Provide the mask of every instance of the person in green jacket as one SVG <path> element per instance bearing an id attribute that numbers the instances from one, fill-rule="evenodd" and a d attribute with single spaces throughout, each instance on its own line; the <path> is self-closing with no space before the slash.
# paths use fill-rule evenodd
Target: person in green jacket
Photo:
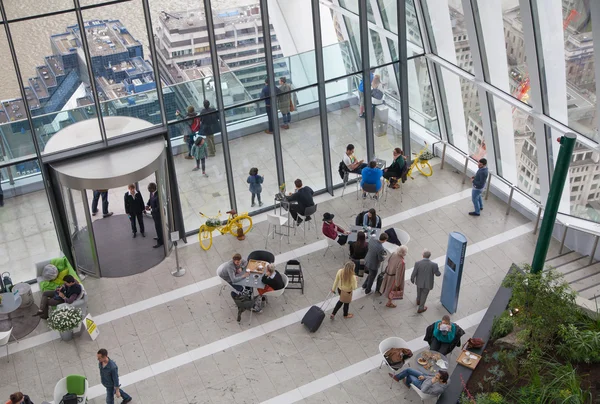
<path id="1" fill-rule="evenodd" d="M 203 176 L 208 177 L 205 171 L 205 161 L 207 154 L 207 148 L 204 136 L 199 136 L 195 141 L 191 151 L 191 155 L 195 158 L 196 162 L 196 167 L 192 170 L 197 172 L 200 168 L 200 162 L 202 166 L 202 172 Z"/>
<path id="2" fill-rule="evenodd" d="M 398 178 L 402 177 L 402 173 L 406 164 L 405 159 L 403 155 L 403 151 L 399 148 L 395 148 L 393 151 L 393 162 L 389 167 L 385 168 L 383 176 L 390 181 L 390 188 L 398 188 Z"/>

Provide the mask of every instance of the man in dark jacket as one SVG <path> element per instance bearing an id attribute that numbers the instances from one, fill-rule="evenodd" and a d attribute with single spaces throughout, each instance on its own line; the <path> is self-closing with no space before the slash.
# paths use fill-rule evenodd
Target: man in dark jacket
<path id="1" fill-rule="evenodd" d="M 277 117 L 273 117 L 271 109 L 271 104 L 269 78 L 265 78 L 265 84 L 261 91 L 260 98 L 264 99 L 265 102 L 266 112 L 268 119 L 268 130 L 265 131 L 265 133 L 272 134 L 273 132 L 273 126 L 274 124 L 273 119 Z M 281 91 L 275 86 L 275 93 L 277 94 Z"/>
<path id="2" fill-rule="evenodd" d="M 290 202 L 297 202 L 294 204 L 290 204 L 290 213 L 298 225 L 302 224 L 302 219 L 298 217 L 298 214 L 304 215 L 305 209 L 308 207 L 314 206 L 313 194 L 314 194 L 313 190 L 307 186 L 303 186 L 301 179 L 296 179 L 294 183 L 296 188 L 295 193 L 290 193 L 287 199 Z M 311 220 L 311 216 L 307 216 L 306 221 Z"/>
<path id="3" fill-rule="evenodd" d="M 83 288 L 72 275 L 64 275 L 64 285 L 54 291 L 47 291 L 42 294 L 39 311 L 35 314 L 44 319 L 48 319 L 48 312 L 49 306 L 55 307 L 63 303 L 72 303 L 82 295 Z"/>
<path id="4" fill-rule="evenodd" d="M 473 184 L 472 193 L 472 200 L 474 207 L 474 211 L 469 213 L 469 215 L 474 216 L 480 216 L 480 212 L 483 208 L 482 196 L 481 196 L 487 180 L 488 174 L 487 161 L 484 157 L 478 161 L 478 170 L 475 176 L 471 178 Z"/>
<path id="5" fill-rule="evenodd" d="M 146 205 L 146 210 L 151 210 L 151 214 L 154 221 L 156 231 L 157 235 L 156 239 L 157 243 L 152 248 L 158 248 L 163 245 L 163 237 L 162 222 L 160 214 L 160 207 L 159 198 L 157 192 L 157 185 L 153 182 L 148 185 L 148 190 L 150 194 L 149 199 Z"/>
<path id="6" fill-rule="evenodd" d="M 218 111 L 210 106 L 210 102 L 208 100 L 204 100 L 204 108 L 201 112 L 201 119 L 202 123 L 201 134 L 206 137 L 208 152 L 208 157 L 214 157 L 216 152 L 215 144 L 214 139 L 214 133 L 221 133 L 221 126 Z"/>
<path id="7" fill-rule="evenodd" d="M 102 347 L 97 353 L 97 357 L 99 364 L 99 370 L 101 379 L 101 383 L 106 389 L 106 404 L 114 404 L 114 395 L 118 398 L 122 398 L 121 404 L 128 404 L 133 398 L 120 388 L 121 387 L 119 380 L 118 367 L 115 362 L 108 357 L 108 351 Z"/>
<path id="8" fill-rule="evenodd" d="M 133 238 L 135 238 L 137 233 L 136 220 L 139 224 L 140 230 L 142 237 L 145 237 L 145 231 L 143 219 L 143 213 L 145 210 L 144 203 L 143 199 L 141 195 L 136 189 L 135 184 L 130 184 L 128 187 L 128 192 L 125 193 L 124 197 L 124 201 L 125 211 L 128 216 L 130 221 L 133 234 Z"/>

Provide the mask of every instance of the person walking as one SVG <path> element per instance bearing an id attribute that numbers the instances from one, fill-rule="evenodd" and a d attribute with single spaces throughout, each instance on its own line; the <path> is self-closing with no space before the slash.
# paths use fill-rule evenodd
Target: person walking
<path id="1" fill-rule="evenodd" d="M 361 264 L 361 260 L 364 260 L 367 254 L 368 250 L 368 243 L 366 239 L 365 232 L 361 231 L 358 231 L 357 236 L 357 241 L 349 243 L 349 253 L 350 259 L 354 262 L 355 266 L 355 274 L 363 278 L 364 268 L 364 264 Z"/>
<path id="2" fill-rule="evenodd" d="M 120 388 L 118 367 L 114 361 L 108 357 L 108 351 L 102 347 L 97 353 L 97 357 L 99 364 L 99 368 L 101 380 L 101 384 L 106 388 L 106 404 L 114 404 L 114 395 L 118 398 L 122 398 L 121 404 L 128 404 L 133 398 Z"/>
<path id="3" fill-rule="evenodd" d="M 279 80 L 280 85 L 279 90 L 280 95 L 277 96 L 278 109 L 282 112 L 283 124 L 280 126 L 284 129 L 289 129 L 289 124 L 291 120 L 291 90 L 291 86 L 286 83 L 286 78 L 282 76 Z"/>
<path id="4" fill-rule="evenodd" d="M 176 115 L 178 119 L 188 119 L 189 130 L 184 135 L 184 141 L 186 142 L 188 149 L 188 154 L 184 157 L 187 159 L 194 159 L 191 153 L 194 142 L 195 135 L 198 134 L 201 129 L 201 121 L 196 112 L 194 107 L 191 105 L 187 107 L 187 112 L 184 118 L 179 110 L 176 111 Z"/>
<path id="5" fill-rule="evenodd" d="M 145 237 L 145 230 L 143 218 L 143 214 L 145 210 L 144 202 L 140 192 L 137 191 L 135 184 L 130 184 L 128 187 L 128 192 L 125 193 L 124 198 L 124 203 L 125 211 L 130 221 L 133 235 L 133 238 L 135 238 L 137 233 L 136 220 L 137 219 L 142 237 Z"/>
<path id="6" fill-rule="evenodd" d="M 102 207 L 103 217 L 106 218 L 112 216 L 114 212 L 109 212 L 108 209 L 109 204 L 108 199 L 108 188 L 103 190 L 94 190 L 93 193 L 92 208 L 91 206 L 92 211 L 92 215 L 95 216 L 98 212 L 98 203 L 101 196 L 102 199 Z"/>
<path id="7" fill-rule="evenodd" d="M 349 260 L 342 269 L 338 270 L 331 290 L 333 294 L 338 293 L 340 297 L 330 317 L 332 321 L 339 310 L 343 305 L 343 314 L 344 318 L 348 319 L 353 317 L 353 314 L 349 313 L 349 305 L 352 300 L 352 293 L 357 287 L 357 278 L 354 272 L 355 264 Z"/>
<path id="8" fill-rule="evenodd" d="M 405 276 L 405 258 L 408 250 L 406 246 L 400 246 L 390 257 L 385 271 L 385 275 L 379 292 L 388 299 L 386 307 L 391 308 L 398 307 L 393 303 L 393 299 L 403 299 Z"/>
<path id="9" fill-rule="evenodd" d="M 207 155 L 207 147 L 204 136 L 200 135 L 195 141 L 192 150 L 192 155 L 196 161 L 196 167 L 191 171 L 198 171 L 200 168 L 200 162 L 202 167 L 202 174 L 204 177 L 208 177 L 205 170 L 206 169 L 205 164 L 206 159 Z"/>
<path id="10" fill-rule="evenodd" d="M 371 95 L 372 93 L 371 101 L 372 99 L 372 114 L 373 120 L 375 117 L 375 113 L 377 105 L 382 105 L 386 102 L 383 99 L 383 93 L 382 89 L 383 87 L 381 81 L 380 75 L 376 74 L 373 79 L 371 84 L 372 90 Z"/>
<path id="11" fill-rule="evenodd" d="M 474 207 L 474 211 L 469 213 L 469 215 L 474 216 L 480 216 L 480 212 L 483 208 L 482 193 L 487 181 L 488 175 L 487 161 L 484 157 L 478 161 L 478 170 L 475 175 L 475 176 L 471 178 L 473 184 L 472 193 L 472 200 Z"/>
<path id="12" fill-rule="evenodd" d="M 221 125 L 218 111 L 210 106 L 210 102 L 208 100 L 204 100 L 203 104 L 204 108 L 201 112 L 201 123 L 202 121 L 201 133 L 206 137 L 206 141 L 208 150 L 208 157 L 214 157 L 216 153 L 215 143 L 214 138 L 214 133 L 221 133 Z"/>
<path id="13" fill-rule="evenodd" d="M 373 284 L 377 276 L 380 264 L 383 262 L 387 253 L 383 245 L 388 239 L 388 235 L 383 232 L 380 235 L 378 240 L 373 237 L 369 238 L 367 255 L 365 257 L 365 271 L 368 271 L 369 275 L 362 285 L 366 295 L 371 294 Z"/>
<path id="14" fill-rule="evenodd" d="M 414 267 L 411 277 L 411 283 L 415 284 L 417 288 L 417 298 L 416 302 L 418 306 L 418 313 L 421 313 L 427 310 L 425 304 L 429 291 L 433 289 L 434 285 L 434 276 L 440 277 L 441 275 L 438 264 L 430 260 L 431 252 L 425 249 L 422 255 L 423 259 L 417 262 Z"/>
<path id="15" fill-rule="evenodd" d="M 152 248 L 158 248 L 163 245 L 163 235 L 162 222 L 160 214 L 160 206 L 156 183 L 152 182 L 148 186 L 148 190 L 150 194 L 149 200 L 146 205 L 146 210 L 151 210 L 151 214 L 154 221 L 156 233 L 157 235 L 156 239 L 157 243 Z"/>
<path id="16" fill-rule="evenodd" d="M 261 199 L 262 185 L 261 185 L 264 181 L 264 177 L 259 175 L 258 174 L 258 168 L 254 167 L 250 169 L 248 179 L 247 177 L 247 182 L 249 185 L 249 190 L 251 193 L 251 208 L 256 206 L 255 202 L 255 198 L 259 199 L 258 200 L 259 207 L 263 206 Z"/>
<path id="17" fill-rule="evenodd" d="M 359 100 L 359 117 L 361 118 L 365 118 L 364 109 L 365 109 L 364 88 L 364 82 L 362 78 L 361 79 L 358 86 Z M 374 78 L 374 73 L 370 71 L 370 81 L 372 82 Z"/>

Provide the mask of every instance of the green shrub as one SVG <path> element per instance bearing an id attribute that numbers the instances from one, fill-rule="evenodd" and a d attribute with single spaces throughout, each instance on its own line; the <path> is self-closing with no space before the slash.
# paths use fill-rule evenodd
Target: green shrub
<path id="1" fill-rule="evenodd" d="M 591 330 L 581 330 L 571 324 L 569 325 L 559 325 L 558 332 L 561 342 L 557 347 L 557 352 L 567 360 L 590 363 L 595 362 L 600 362 L 600 332 Z"/>
<path id="2" fill-rule="evenodd" d="M 474 400 L 469 398 L 466 394 L 462 393 L 460 400 L 460 404 L 503 404 L 507 402 L 501 394 L 497 392 L 493 392 L 491 393 L 480 393 L 476 394 Z"/>
<path id="3" fill-rule="evenodd" d="M 494 318 L 490 338 L 493 340 L 504 337 L 512 332 L 514 328 L 514 317 L 510 316 L 508 311 L 504 311 L 499 317 Z"/>

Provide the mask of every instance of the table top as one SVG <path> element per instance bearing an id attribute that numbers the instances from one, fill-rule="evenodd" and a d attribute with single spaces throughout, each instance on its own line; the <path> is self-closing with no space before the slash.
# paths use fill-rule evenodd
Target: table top
<path id="1" fill-rule="evenodd" d="M 350 233 L 348 236 L 347 242 L 355 242 L 357 239 L 357 235 L 359 231 L 364 231 L 366 232 L 368 228 L 369 230 L 370 228 L 369 233 L 371 236 L 375 235 L 375 238 L 378 238 L 381 232 L 381 229 L 377 228 L 373 228 L 362 226 L 356 226 L 354 225 L 350 227 Z"/>
<path id="2" fill-rule="evenodd" d="M 7 314 L 11 313 L 19 308 L 22 302 L 22 298 L 17 293 L 16 297 L 11 291 L 7 293 L 1 293 L 2 299 L 2 303 L 0 306 L 0 314 Z"/>
<path id="3" fill-rule="evenodd" d="M 264 261 L 255 260 L 251 259 L 248 263 L 246 269 L 247 270 L 252 273 L 257 273 L 262 275 L 266 269 L 266 267 L 268 264 L 268 262 Z M 258 268 L 261 267 L 263 268 Z"/>
<path id="4" fill-rule="evenodd" d="M 446 362 L 446 371 L 448 366 L 448 360 L 446 356 L 439 353 L 440 352 L 425 350 L 413 356 L 414 365 L 416 369 L 423 373 L 430 375 L 435 375 L 441 368 L 432 360 L 429 361 L 430 367 L 427 368 L 422 365 L 418 363 L 418 359 L 424 356 L 430 355 L 432 354 L 439 355 L 440 359 Z"/>
<path id="5" fill-rule="evenodd" d="M 262 276 L 258 274 L 249 274 L 251 275 L 247 277 L 240 281 L 233 283 L 233 285 L 237 285 L 252 288 L 263 288 L 266 286 L 265 285 L 262 281 Z"/>

